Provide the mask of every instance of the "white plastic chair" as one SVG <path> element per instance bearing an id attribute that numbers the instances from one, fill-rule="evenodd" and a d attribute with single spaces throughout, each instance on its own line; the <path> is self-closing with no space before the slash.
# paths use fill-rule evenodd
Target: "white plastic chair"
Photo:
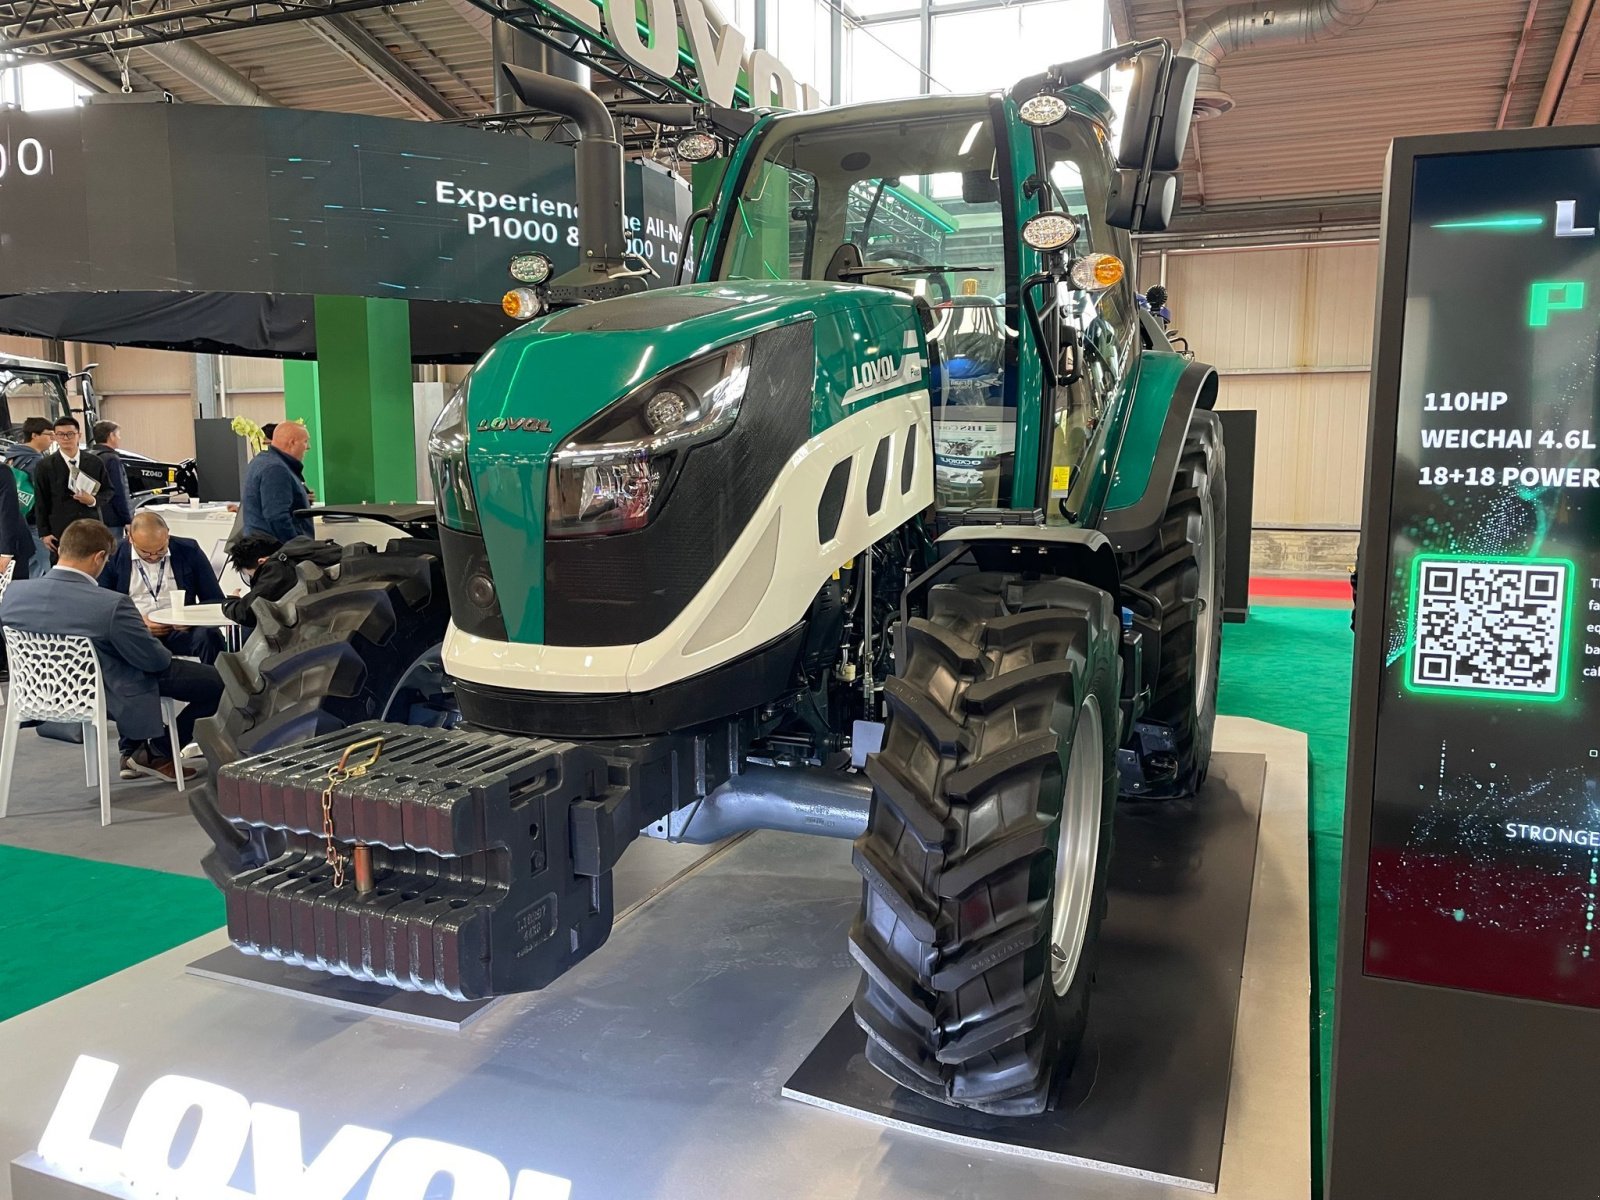
<path id="1" fill-rule="evenodd" d="M 99 788 L 102 827 L 111 824 L 110 787 L 116 748 L 109 735 L 104 689 L 98 660 L 89 637 L 34 633 L 5 626 L 3 631 L 10 673 L 10 701 L 6 707 L 0 744 L 0 819 L 6 816 L 12 782 L 14 761 L 23 721 L 79 722 L 83 727 L 86 786 Z M 162 714 L 172 743 L 177 790 L 184 791 L 184 775 L 176 726 L 177 703 L 169 698 L 161 698 Z"/>
<path id="2" fill-rule="evenodd" d="M 0 573 L 0 598 L 1 600 L 14 575 L 15 559 Z M 5 689 L 0 687 L 0 706 L 5 704 Z M 4 815 L 4 803 L 0 800 L 0 816 Z"/>

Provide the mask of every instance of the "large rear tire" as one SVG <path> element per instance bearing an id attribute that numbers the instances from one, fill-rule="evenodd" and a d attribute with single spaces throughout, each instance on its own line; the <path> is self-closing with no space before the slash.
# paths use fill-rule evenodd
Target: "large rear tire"
<path id="1" fill-rule="evenodd" d="M 1162 611 L 1159 671 L 1144 721 L 1167 728 L 1171 736 L 1170 761 L 1160 763 L 1136 792 L 1142 798 L 1186 797 L 1199 791 L 1208 771 L 1215 720 L 1222 637 L 1226 531 L 1226 466 L 1221 421 L 1212 410 L 1194 411 L 1168 503 L 1155 538 L 1147 547 L 1123 557 L 1120 574 L 1125 585 L 1153 594 Z"/>
<path id="2" fill-rule="evenodd" d="M 902 1085 L 942 1102 L 1009 1116 L 1041 1112 L 1077 1056 L 1083 1038 L 1101 924 L 1117 782 L 1119 618 L 1110 595 L 1075 581 L 978 572 L 931 589 L 928 618 L 909 622 L 903 671 L 885 687 L 890 709 L 882 750 L 866 766 L 874 788 L 868 828 L 855 844 L 855 861 L 864 878 L 862 909 L 851 931 L 851 951 L 865 972 L 853 1006 L 872 1063 Z"/>
<path id="3" fill-rule="evenodd" d="M 213 773 L 232 761 L 372 719 L 405 719 L 397 710 L 413 701 L 412 691 L 431 676 L 450 616 L 439 558 L 428 543 L 399 541 L 384 551 L 352 546 L 335 569 L 302 563 L 298 584 L 279 602 L 257 601 L 258 624 L 241 651 L 218 659 L 225 690 L 216 715 L 198 723 L 197 736 Z"/>

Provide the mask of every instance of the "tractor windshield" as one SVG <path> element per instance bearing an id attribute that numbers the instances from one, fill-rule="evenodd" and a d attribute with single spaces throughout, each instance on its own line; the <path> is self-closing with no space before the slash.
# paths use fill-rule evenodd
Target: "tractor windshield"
<path id="1" fill-rule="evenodd" d="M 931 310 L 929 387 L 933 398 L 937 503 L 945 509 L 997 504 L 1009 493 L 1016 425 L 1015 370 L 1019 318 L 1007 274 L 1014 271 L 1015 244 L 1008 246 L 1004 199 L 1013 168 L 997 142 L 991 97 L 935 97 L 877 105 L 855 113 L 824 112 L 778 119 L 760 146 L 737 189 L 735 214 L 717 262 L 719 279 L 782 279 L 856 283 L 897 289 L 926 301 Z"/>
<path id="2" fill-rule="evenodd" d="M 883 105 L 881 117 L 847 120 L 829 112 L 779 119 L 758 149 L 736 194 L 737 212 L 719 258 L 717 277 L 738 280 L 799 279 L 859 283 L 897 288 L 938 303 L 959 295 L 1000 298 L 1005 295 L 1005 248 L 995 140 L 988 99 L 980 96 L 945 101 L 929 114 L 926 100 L 912 109 L 900 104 Z"/>

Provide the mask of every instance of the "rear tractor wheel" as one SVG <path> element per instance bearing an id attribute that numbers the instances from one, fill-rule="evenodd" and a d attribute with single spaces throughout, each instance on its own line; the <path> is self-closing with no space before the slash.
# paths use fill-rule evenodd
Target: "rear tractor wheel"
<path id="1" fill-rule="evenodd" d="M 867 1037 L 867 1058 L 897 1082 L 937 1101 L 1008 1116 L 1041 1112 L 1076 1059 L 1084 1034 L 1105 896 L 1117 775 L 1120 622 L 1110 595 L 1077 581 L 978 572 L 932 589 L 928 617 L 909 622 L 903 673 L 886 684 L 890 711 L 882 749 L 866 766 L 874 789 L 868 829 L 855 845 L 855 861 L 864 878 L 862 907 L 851 933 L 851 951 L 865 972 L 853 1010 Z"/>
<path id="2" fill-rule="evenodd" d="M 1142 773 L 1124 780 L 1124 793 L 1141 798 L 1184 797 L 1197 793 L 1207 774 L 1213 736 L 1222 637 L 1226 531 L 1226 465 L 1220 417 L 1210 410 L 1194 411 L 1171 493 L 1155 538 L 1146 547 L 1122 557 L 1121 577 L 1125 586 L 1151 594 L 1161 607 L 1160 667 L 1149 706 L 1133 733 Z"/>

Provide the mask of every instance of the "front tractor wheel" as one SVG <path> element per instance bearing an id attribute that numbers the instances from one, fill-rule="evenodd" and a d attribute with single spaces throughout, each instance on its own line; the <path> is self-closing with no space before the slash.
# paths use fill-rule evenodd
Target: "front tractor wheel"
<path id="1" fill-rule="evenodd" d="M 440 706 L 446 686 L 439 656 L 450 614 L 439 560 L 426 543 L 399 541 L 396 549 L 350 548 L 335 571 L 302 563 L 299 583 L 279 602 L 257 601 L 258 624 L 241 651 L 218 659 L 225 690 L 216 715 L 197 724 L 197 735 L 213 773 L 234 760 L 369 720 L 388 720 L 404 723 L 443 723 L 447 715 L 441 707 L 436 721 L 416 711 Z"/>
<path id="2" fill-rule="evenodd" d="M 855 845 L 855 861 L 864 878 L 862 908 L 851 932 L 851 952 L 865 971 L 853 1011 L 867 1038 L 867 1059 L 897 1082 L 937 1101 L 1010 1116 L 1042 1112 L 1075 1060 L 1083 1039 L 1102 916 L 1117 782 L 1119 619 L 1110 595 L 1076 581 L 977 572 L 931 590 L 928 618 L 909 622 L 903 673 L 887 683 L 889 714 L 882 750 L 867 763 L 874 796 L 867 830 Z"/>

